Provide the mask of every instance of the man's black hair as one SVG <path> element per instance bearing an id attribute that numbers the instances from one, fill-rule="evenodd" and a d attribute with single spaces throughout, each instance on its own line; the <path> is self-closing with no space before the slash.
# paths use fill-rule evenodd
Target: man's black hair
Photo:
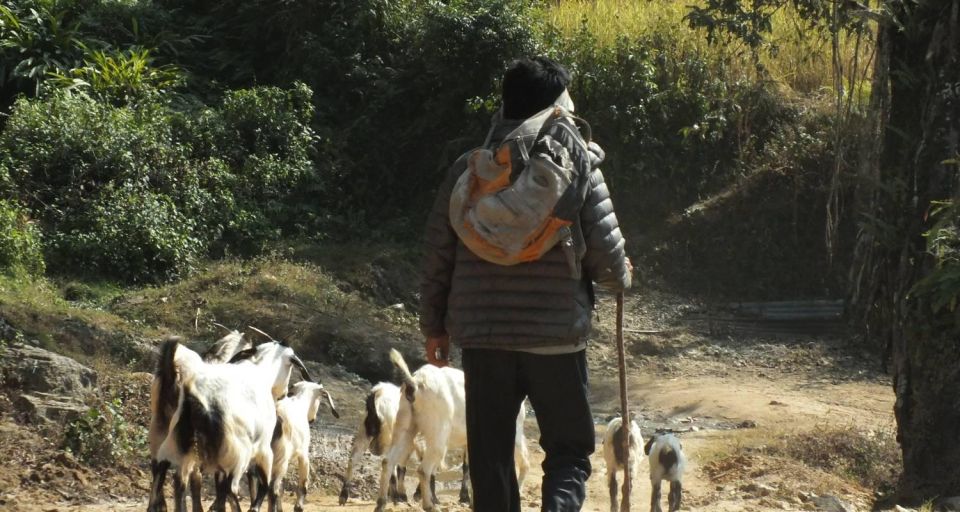
<path id="1" fill-rule="evenodd" d="M 507 119 L 525 119 L 552 105 L 558 96 L 565 90 L 571 79 L 570 73 L 560 64 L 546 57 L 538 56 L 531 58 L 522 58 L 513 62 L 504 74 L 502 85 L 503 117 Z"/>

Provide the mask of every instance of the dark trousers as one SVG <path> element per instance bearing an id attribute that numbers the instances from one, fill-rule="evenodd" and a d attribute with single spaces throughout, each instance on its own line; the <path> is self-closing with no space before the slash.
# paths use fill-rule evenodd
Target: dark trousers
<path id="1" fill-rule="evenodd" d="M 542 512 L 579 512 L 585 499 L 585 486 L 592 470 L 589 458 L 595 447 L 594 424 L 588 400 L 588 383 L 585 351 L 560 355 L 539 355 L 515 351 L 466 349 L 463 353 L 470 476 L 474 494 L 474 512 L 520 512 L 520 500 L 514 464 L 515 421 L 523 399 L 529 396 L 541 433 L 540 444 L 544 451 L 542 494 Z"/>

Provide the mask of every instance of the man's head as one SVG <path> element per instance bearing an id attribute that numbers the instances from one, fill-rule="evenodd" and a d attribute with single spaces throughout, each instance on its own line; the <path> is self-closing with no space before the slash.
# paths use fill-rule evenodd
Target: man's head
<path id="1" fill-rule="evenodd" d="M 559 95 L 565 90 L 571 79 L 569 72 L 560 64 L 546 57 L 538 57 L 518 59 L 512 63 L 505 73 L 502 83 L 503 117 L 507 119 L 525 119 L 552 105 Z"/>

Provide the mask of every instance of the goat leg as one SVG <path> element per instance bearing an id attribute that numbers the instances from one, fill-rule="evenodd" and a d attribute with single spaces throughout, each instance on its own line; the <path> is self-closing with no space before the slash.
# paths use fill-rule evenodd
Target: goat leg
<path id="1" fill-rule="evenodd" d="M 202 489 L 202 473 L 197 469 L 196 469 L 190 473 L 189 482 L 192 506 L 192 512 L 203 512 L 201 499 Z"/>
<path id="2" fill-rule="evenodd" d="M 656 481 L 658 482 L 652 484 L 651 499 L 651 512 L 662 512 L 662 509 L 660 505 L 661 491 L 661 485 L 660 481 Z"/>
<path id="3" fill-rule="evenodd" d="M 176 474 L 174 480 L 174 490 L 175 512 L 187 512 L 186 497 L 186 484 L 183 478 L 180 474 Z"/>
<path id="4" fill-rule="evenodd" d="M 617 501 L 618 488 L 617 483 L 616 472 L 608 469 L 607 476 L 609 490 L 610 504 L 610 512 L 619 512 L 618 499 Z"/>
<path id="5" fill-rule="evenodd" d="M 681 502 L 682 490 L 682 484 L 679 480 L 675 482 L 671 482 L 670 489 L 668 497 L 669 507 L 669 512 L 675 512 L 679 511 Z"/>
<path id="6" fill-rule="evenodd" d="M 255 467 L 256 476 L 258 481 L 257 489 L 255 497 L 251 497 L 251 504 L 248 512 L 258 512 L 263 502 L 269 491 L 268 478 L 266 470 L 259 463 Z"/>
<path id="7" fill-rule="evenodd" d="M 170 464 L 168 461 L 159 462 L 154 459 L 151 463 L 152 480 L 150 497 L 147 512 L 166 512 L 167 508 L 163 491 L 163 488 Z"/>

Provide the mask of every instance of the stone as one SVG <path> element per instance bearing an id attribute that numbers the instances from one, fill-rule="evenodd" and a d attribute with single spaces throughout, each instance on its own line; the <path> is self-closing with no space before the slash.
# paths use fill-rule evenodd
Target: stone
<path id="1" fill-rule="evenodd" d="M 15 401 L 14 406 L 19 410 L 27 415 L 32 423 L 42 423 L 46 422 L 66 425 L 80 418 L 90 408 L 74 398 L 46 393 L 37 392 L 32 394 L 22 394 Z"/>
<path id="2" fill-rule="evenodd" d="M 831 495 L 821 496 L 812 498 L 811 503 L 815 505 L 817 510 L 823 512 L 856 512 L 852 506 L 843 502 L 838 498 Z"/>
<path id="3" fill-rule="evenodd" d="M 96 372 L 72 359 L 40 348 L 24 345 L 15 345 L 8 348 L 0 364 L 0 373 L 5 386 L 19 389 L 22 393 L 51 393 L 81 398 L 94 389 L 97 382 Z"/>
<path id="4" fill-rule="evenodd" d="M 753 482 L 742 486 L 741 485 L 740 490 L 753 496 L 758 497 L 765 497 L 775 493 L 776 489 L 766 484 Z"/>

